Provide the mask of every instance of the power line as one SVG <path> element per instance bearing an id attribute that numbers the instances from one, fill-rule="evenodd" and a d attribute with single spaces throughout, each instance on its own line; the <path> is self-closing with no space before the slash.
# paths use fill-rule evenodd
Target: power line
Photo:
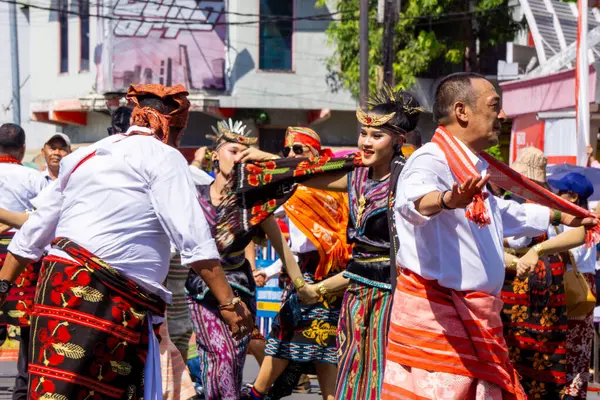
<path id="1" fill-rule="evenodd" d="M 105 15 L 92 13 L 88 13 L 84 16 L 119 21 L 146 22 L 167 22 L 171 24 L 187 25 L 194 24 L 201 24 L 215 26 L 247 25 L 251 25 L 263 23 L 286 22 L 300 21 L 304 20 L 311 21 L 324 21 L 331 20 L 333 16 L 343 13 L 344 12 L 335 12 L 337 13 L 319 14 L 309 16 L 297 17 L 269 16 L 261 16 L 259 20 L 234 22 L 222 21 L 209 22 L 205 20 L 190 19 L 183 21 L 165 16 L 164 19 L 159 18 L 155 20 L 147 19 L 142 16 L 138 17 L 132 16 L 122 17 L 124 16 Z M 1 3 L 13 4 L 36 9 L 78 16 L 83 16 L 79 12 L 71 10 L 39 5 L 18 0 L 0 0 Z"/>
<path id="2" fill-rule="evenodd" d="M 252 25 L 264 23 L 289 22 L 300 21 L 325 21 L 332 20 L 334 16 L 349 13 L 355 13 L 356 10 L 339 11 L 332 13 L 317 14 L 308 16 L 297 17 L 275 16 L 268 16 L 257 14 L 251 14 L 237 13 L 223 10 L 218 14 L 226 14 L 250 16 L 258 16 L 259 20 L 233 22 L 227 21 L 221 21 L 209 22 L 205 20 L 190 19 L 183 21 L 166 16 L 153 20 L 142 17 L 130 16 L 120 16 L 89 13 L 85 16 L 117 21 L 146 22 L 163 22 L 175 25 L 184 25 L 199 24 L 217 26 L 229 26 Z M 483 15 L 499 11 L 505 11 L 519 6 L 517 5 L 507 6 L 502 5 L 484 10 L 472 10 L 423 15 L 417 16 L 402 16 L 402 20 L 428 21 L 433 25 L 464 21 L 470 18 L 474 15 Z M 48 11 L 78 16 L 82 16 L 78 11 L 68 10 L 25 2 L 21 0 L 0 0 L 0 3 L 14 4 L 26 7 Z M 184 6 L 170 5 L 178 8 L 198 11 L 203 9 Z M 100 5 L 103 9 L 110 7 L 97 3 L 89 5 L 92 7 Z M 148 0 L 146 3 L 158 4 L 165 5 L 155 0 Z M 204 8 L 204 10 L 215 12 L 213 8 Z M 349 20 L 358 21 L 357 16 Z M 436 21 L 431 21 L 442 18 L 444 20 Z"/>

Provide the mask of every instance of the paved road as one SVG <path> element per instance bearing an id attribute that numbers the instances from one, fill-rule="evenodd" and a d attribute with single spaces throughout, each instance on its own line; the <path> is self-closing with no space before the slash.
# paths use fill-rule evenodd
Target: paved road
<path id="1" fill-rule="evenodd" d="M 11 399 L 11 388 L 14 382 L 14 376 L 16 373 L 16 363 L 0 363 L 0 400 L 7 400 Z M 243 378 L 245 382 L 252 382 L 257 375 L 258 371 L 258 365 L 253 357 L 249 357 L 247 360 Z M 286 398 L 290 400 L 314 400 L 321 399 L 321 397 L 318 393 L 318 383 L 314 380 L 312 383 L 312 393 L 304 395 L 296 394 Z M 588 392 L 588 400 L 600 400 L 600 392 Z"/>
<path id="2" fill-rule="evenodd" d="M 7 400 L 11 399 L 11 390 L 14 383 L 14 378 L 16 374 L 16 363 L 0 363 L 0 400 Z M 245 382 L 253 382 L 258 373 L 258 365 L 254 358 L 250 356 L 247 360 L 243 378 Z M 322 398 L 318 394 L 318 383 L 315 381 L 312 382 L 312 394 L 303 395 L 295 394 L 285 399 L 291 400 L 316 400 Z"/>
<path id="3" fill-rule="evenodd" d="M 243 377 L 244 383 L 248 382 L 252 383 L 258 374 L 259 367 L 257 362 L 252 356 L 248 356 L 245 366 L 244 371 Z M 317 380 L 312 380 L 311 394 L 294 394 L 291 396 L 284 398 L 291 400 L 316 400 L 322 398 L 319 394 L 319 388 Z"/>

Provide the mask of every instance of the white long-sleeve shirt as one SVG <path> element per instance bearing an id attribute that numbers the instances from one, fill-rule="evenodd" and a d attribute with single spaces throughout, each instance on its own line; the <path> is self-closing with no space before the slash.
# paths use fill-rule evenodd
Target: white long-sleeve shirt
<path id="1" fill-rule="evenodd" d="M 31 200 L 35 198 L 49 183 L 42 173 L 31 168 L 16 164 L 4 163 L 0 163 L 0 207 L 13 212 L 23 212 L 33 208 Z"/>
<path id="2" fill-rule="evenodd" d="M 549 225 L 550 215 L 548 208 L 533 204 L 519 204 L 513 201 L 500 199 L 490 194 L 485 201 L 492 223 L 481 228 L 466 218 L 464 209 L 444 210 L 433 216 L 424 216 L 416 210 L 414 202 L 430 192 L 450 190 L 456 181 L 441 149 L 435 143 L 428 143 L 414 153 L 405 166 L 399 180 L 394 208 L 396 225 L 400 243 L 396 261 L 400 265 L 427 279 L 438 281 L 441 286 L 457 290 L 470 290 L 499 295 L 504 279 L 503 240 L 504 236 L 536 236 L 546 231 Z M 463 144 L 459 142 L 481 175 L 485 177 L 487 164 Z"/>
<path id="3" fill-rule="evenodd" d="M 181 255 L 182 265 L 201 260 L 220 258 L 199 203 L 188 165 L 182 155 L 176 150 L 149 136 L 133 136 L 113 135 L 63 158 L 59 179 L 53 190 L 15 236 L 9 247 L 10 252 L 29 259 L 38 259 L 54 237 L 67 237 L 84 247 L 148 290 L 159 295 L 169 303 L 171 295 L 162 285 L 169 269 L 170 242 L 174 243 Z M 87 155 L 93 152 L 97 154 L 84 162 L 72 173 L 76 165 Z M 61 250 L 54 248 L 49 253 L 68 258 Z"/>

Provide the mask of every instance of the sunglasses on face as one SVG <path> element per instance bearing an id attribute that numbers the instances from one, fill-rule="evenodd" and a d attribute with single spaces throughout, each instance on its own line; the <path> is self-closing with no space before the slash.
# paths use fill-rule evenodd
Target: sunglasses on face
<path id="1" fill-rule="evenodd" d="M 296 144 L 292 145 L 294 146 L 288 146 L 283 148 L 282 153 L 284 157 L 288 157 L 288 156 L 292 150 L 296 155 L 302 155 L 304 151 L 304 145 Z"/>

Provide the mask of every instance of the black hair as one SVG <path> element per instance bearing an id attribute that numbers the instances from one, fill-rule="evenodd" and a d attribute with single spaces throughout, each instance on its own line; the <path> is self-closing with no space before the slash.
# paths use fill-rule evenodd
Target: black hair
<path id="1" fill-rule="evenodd" d="M 168 115 L 179 107 L 178 103 L 172 98 L 161 98 L 157 96 L 152 95 L 137 96 L 140 107 L 148 107 L 152 108 L 156 110 L 160 113 L 164 115 Z"/>
<path id="2" fill-rule="evenodd" d="M 420 148 L 422 145 L 422 139 L 421 135 L 419 131 L 415 129 L 416 130 L 409 131 L 405 136 L 405 143 L 408 144 L 415 146 L 416 148 Z"/>
<path id="3" fill-rule="evenodd" d="M 461 72 L 448 75 L 442 79 L 437 88 L 435 94 L 435 99 L 433 107 L 433 116 L 436 123 L 441 124 L 450 114 L 452 106 L 457 102 L 461 101 L 473 108 L 477 100 L 473 88 L 471 80 L 476 79 L 485 79 L 485 77 L 479 74 L 470 72 Z"/>
<path id="4" fill-rule="evenodd" d="M 588 209 L 588 198 L 585 198 L 577 193 L 573 192 L 569 190 L 567 191 L 559 190 L 558 193 L 559 196 L 565 193 L 573 194 L 577 194 L 578 196 L 576 202 L 575 200 L 575 204 L 587 210 Z"/>
<path id="5" fill-rule="evenodd" d="M 403 91 L 394 92 L 389 86 L 385 85 L 369 99 L 369 105 L 372 107 L 369 113 L 379 116 L 394 113 L 396 114 L 381 128 L 386 128 L 400 134 L 405 134 L 412 131 L 416 128 L 417 123 L 422 110 L 419 103 L 414 96 L 407 92 Z"/>
<path id="6" fill-rule="evenodd" d="M 6 123 L 0 126 L 0 150 L 5 151 L 12 151 L 21 149 L 25 144 L 25 133 L 21 126 L 11 123 Z"/>
<path id="7" fill-rule="evenodd" d="M 129 129 L 132 110 L 128 107 L 123 106 L 118 108 L 112 113 L 111 118 L 111 126 L 108 130 L 110 135 L 118 133 L 125 133 Z"/>

